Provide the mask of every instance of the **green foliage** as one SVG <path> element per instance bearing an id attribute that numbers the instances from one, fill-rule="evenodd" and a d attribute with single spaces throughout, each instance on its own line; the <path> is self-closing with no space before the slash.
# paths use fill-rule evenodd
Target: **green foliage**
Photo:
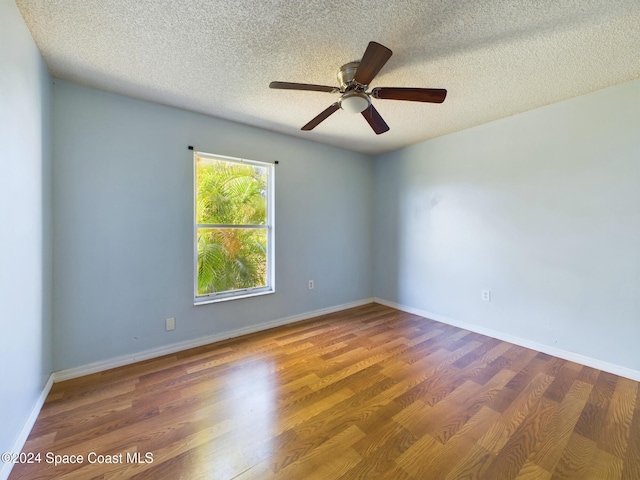
<path id="1" fill-rule="evenodd" d="M 197 188 L 196 220 L 198 224 L 243 225 L 266 225 L 266 203 L 267 177 L 265 168 L 222 161 L 198 158 L 196 166 Z M 198 228 L 198 295 L 266 285 L 267 233 L 265 229 L 208 227 Z"/>

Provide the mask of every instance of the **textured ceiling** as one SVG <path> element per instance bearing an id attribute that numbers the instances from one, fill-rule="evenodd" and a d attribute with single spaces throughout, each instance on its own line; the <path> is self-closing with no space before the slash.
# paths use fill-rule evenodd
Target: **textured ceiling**
<path id="1" fill-rule="evenodd" d="M 17 0 L 17 4 L 53 76 L 86 85 L 199 112 L 368 154 L 385 152 L 640 77 L 640 0 L 394 0 Z M 339 111 L 309 133 L 299 129 L 338 98 L 336 94 L 268 89 L 270 80 L 337 85 L 336 70 L 344 63 L 360 59 L 370 39 L 389 47 L 395 53 L 370 86 L 446 88 L 449 94 L 443 105 L 377 99 L 373 102 L 392 130 L 377 137 L 362 117 Z"/>

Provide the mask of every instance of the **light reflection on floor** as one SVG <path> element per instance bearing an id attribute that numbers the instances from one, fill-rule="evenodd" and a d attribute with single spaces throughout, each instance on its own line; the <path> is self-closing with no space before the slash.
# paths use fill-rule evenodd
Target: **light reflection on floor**
<path id="1" fill-rule="evenodd" d="M 273 440 L 277 426 L 278 408 L 276 396 L 278 373 L 274 359 L 262 356 L 248 358 L 231 370 L 223 388 L 216 395 L 223 400 L 210 422 L 215 423 L 231 421 L 232 430 L 192 451 L 195 456 L 192 461 L 197 468 L 196 477 L 211 478 L 230 478 L 254 466 L 256 461 L 268 460 L 274 455 Z"/>

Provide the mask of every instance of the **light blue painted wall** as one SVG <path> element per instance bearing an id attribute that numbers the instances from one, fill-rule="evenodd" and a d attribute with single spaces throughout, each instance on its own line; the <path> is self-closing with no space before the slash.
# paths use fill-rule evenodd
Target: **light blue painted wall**
<path id="1" fill-rule="evenodd" d="M 51 372 L 51 172 L 49 122 L 50 108 L 50 79 L 43 61 L 30 35 L 14 2 L 10 0 L 0 0 L 0 314 L 2 330 L 0 337 L 0 452 L 10 451 L 19 435 Z M 0 463 L 0 477 L 5 474 Z"/>
<path id="2" fill-rule="evenodd" d="M 640 80 L 630 82 L 376 157 L 375 173 L 374 268 L 374 296 L 410 307 L 630 368 L 640 370 L 638 343 L 640 336 Z M 492 303 L 481 301 L 481 289 L 492 289 Z"/>
<path id="3" fill-rule="evenodd" d="M 163 346 L 368 298 L 372 295 L 373 162 L 368 156 L 164 106 L 56 80 L 53 89 L 53 124 L 54 270 L 54 369 L 61 370 Z M 192 154 L 187 148 L 190 144 L 203 151 L 250 159 L 280 162 L 276 169 L 276 294 L 194 307 L 192 303 L 193 268 L 192 209 Z M 167 333 L 164 328 L 166 317 L 176 317 L 177 329 Z M 308 291 L 307 280 L 315 280 L 315 290 Z"/>

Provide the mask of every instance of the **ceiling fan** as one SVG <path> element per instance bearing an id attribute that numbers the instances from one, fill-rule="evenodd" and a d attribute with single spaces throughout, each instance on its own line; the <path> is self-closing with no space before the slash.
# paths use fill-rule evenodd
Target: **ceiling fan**
<path id="1" fill-rule="evenodd" d="M 280 82 L 275 81 L 270 83 L 269 88 L 280 89 L 315 91 L 341 94 L 339 99 L 301 128 L 306 131 L 310 131 L 339 109 L 349 113 L 361 113 L 377 135 L 390 130 L 388 126 L 371 102 L 371 98 L 438 103 L 442 103 L 445 99 L 447 93 L 446 89 L 415 88 L 377 87 L 367 92 L 370 83 L 386 63 L 392 55 L 392 51 L 381 44 L 370 41 L 361 60 L 344 64 L 337 72 L 339 87 L 335 87 L 311 84 Z"/>

